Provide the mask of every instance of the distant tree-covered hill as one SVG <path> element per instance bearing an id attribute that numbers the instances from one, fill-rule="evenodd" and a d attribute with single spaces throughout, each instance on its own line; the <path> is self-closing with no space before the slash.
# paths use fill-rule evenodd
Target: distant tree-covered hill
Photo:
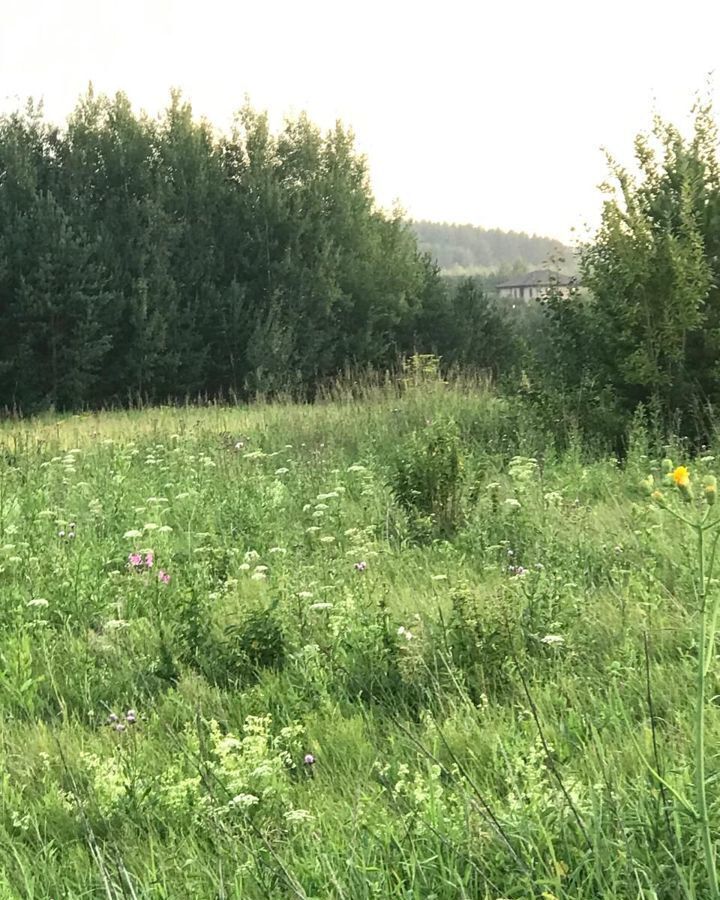
<path id="1" fill-rule="evenodd" d="M 541 267 L 552 261 L 555 270 L 570 271 L 573 267 L 572 251 L 560 242 L 547 237 L 533 236 L 520 232 L 486 229 L 470 225 L 441 223 L 426 221 L 416 221 L 411 224 L 417 235 L 420 248 L 435 258 L 441 268 L 450 274 L 481 273 L 493 270 L 523 270 Z"/>

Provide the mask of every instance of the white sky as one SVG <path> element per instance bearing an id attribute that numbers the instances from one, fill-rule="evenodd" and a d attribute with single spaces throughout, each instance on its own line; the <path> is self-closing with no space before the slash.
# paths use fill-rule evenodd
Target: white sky
<path id="1" fill-rule="evenodd" d="M 384 206 L 398 200 L 411 216 L 522 230 L 570 239 L 572 229 L 596 222 L 601 198 L 596 186 L 606 175 L 602 146 L 629 163 L 635 133 L 649 126 L 654 109 L 682 125 L 697 92 L 720 61 L 720 2 L 713 0 L 440 0 L 235 0 L 0 0 L 0 108 L 12 107 L 29 95 L 44 98 L 47 115 L 61 121 L 91 80 L 100 92 L 124 90 L 135 104 L 155 112 L 166 104 L 171 86 L 180 87 L 197 111 L 225 128 L 247 93 L 254 106 L 269 110 L 275 121 L 304 109 L 323 128 L 340 118 L 355 130 L 358 148 L 367 155 L 376 196 Z"/>

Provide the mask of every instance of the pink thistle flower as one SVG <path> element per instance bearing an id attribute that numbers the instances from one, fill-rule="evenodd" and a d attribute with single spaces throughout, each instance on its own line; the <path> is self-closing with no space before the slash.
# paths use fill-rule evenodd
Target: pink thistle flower
<path id="1" fill-rule="evenodd" d="M 152 568 L 154 564 L 154 551 L 148 551 L 145 556 L 145 564 L 148 569 Z"/>
<path id="2" fill-rule="evenodd" d="M 128 557 L 128 565 L 131 567 L 139 567 L 142 565 L 143 561 L 142 555 L 139 553 L 131 553 Z"/>
<path id="3" fill-rule="evenodd" d="M 158 580 L 162 583 L 168 585 L 171 579 L 170 574 L 163 570 L 158 571 Z"/>

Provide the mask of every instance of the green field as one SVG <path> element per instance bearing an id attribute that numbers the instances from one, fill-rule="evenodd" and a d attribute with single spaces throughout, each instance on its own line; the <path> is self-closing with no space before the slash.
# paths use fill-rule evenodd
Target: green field
<path id="1" fill-rule="evenodd" d="M 687 461 L 676 448 L 653 449 L 639 430 L 623 462 L 573 445 L 561 453 L 525 411 L 481 386 L 421 380 L 403 388 L 349 389 L 312 406 L 284 404 L 148 410 L 0 423 L 0 710 L 1 720 L 0 898 L 416 898 L 422 900 L 709 897 L 698 826 L 682 797 L 693 797 L 693 729 L 698 651 L 692 532 L 652 505 L 637 485 L 668 454 L 696 475 L 713 469 L 712 457 Z M 713 834 L 720 828 L 718 706 L 707 705 L 707 794 Z M 715 667 L 709 668 L 708 698 L 720 694 Z"/>

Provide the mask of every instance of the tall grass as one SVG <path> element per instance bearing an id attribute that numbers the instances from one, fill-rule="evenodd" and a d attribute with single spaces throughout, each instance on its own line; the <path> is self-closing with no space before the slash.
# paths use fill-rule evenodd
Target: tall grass
<path id="1" fill-rule="evenodd" d="M 290 898 L 546 898 L 708 898 L 710 889 L 696 819 L 677 798 L 693 792 L 694 703 L 699 652 L 691 539 L 637 491 L 639 479 L 659 464 L 639 430 L 622 465 L 575 442 L 565 451 L 517 404 L 480 383 L 450 383 L 417 372 L 403 383 L 344 384 L 311 406 L 277 402 L 241 407 L 164 408 L 6 422 L 0 425 L 0 867 L 0 897 Z M 456 527 L 419 530 L 395 496 L 397 453 L 414 454 L 413 478 L 444 422 L 463 461 L 452 488 Z M 708 834 L 713 852 L 720 823 L 717 705 L 703 706 Z M 719 694 L 714 645 L 708 649 L 707 696 Z M 708 458 L 690 466 L 710 473 L 715 464 Z M 717 598 L 717 581 L 708 580 L 707 603 Z"/>

